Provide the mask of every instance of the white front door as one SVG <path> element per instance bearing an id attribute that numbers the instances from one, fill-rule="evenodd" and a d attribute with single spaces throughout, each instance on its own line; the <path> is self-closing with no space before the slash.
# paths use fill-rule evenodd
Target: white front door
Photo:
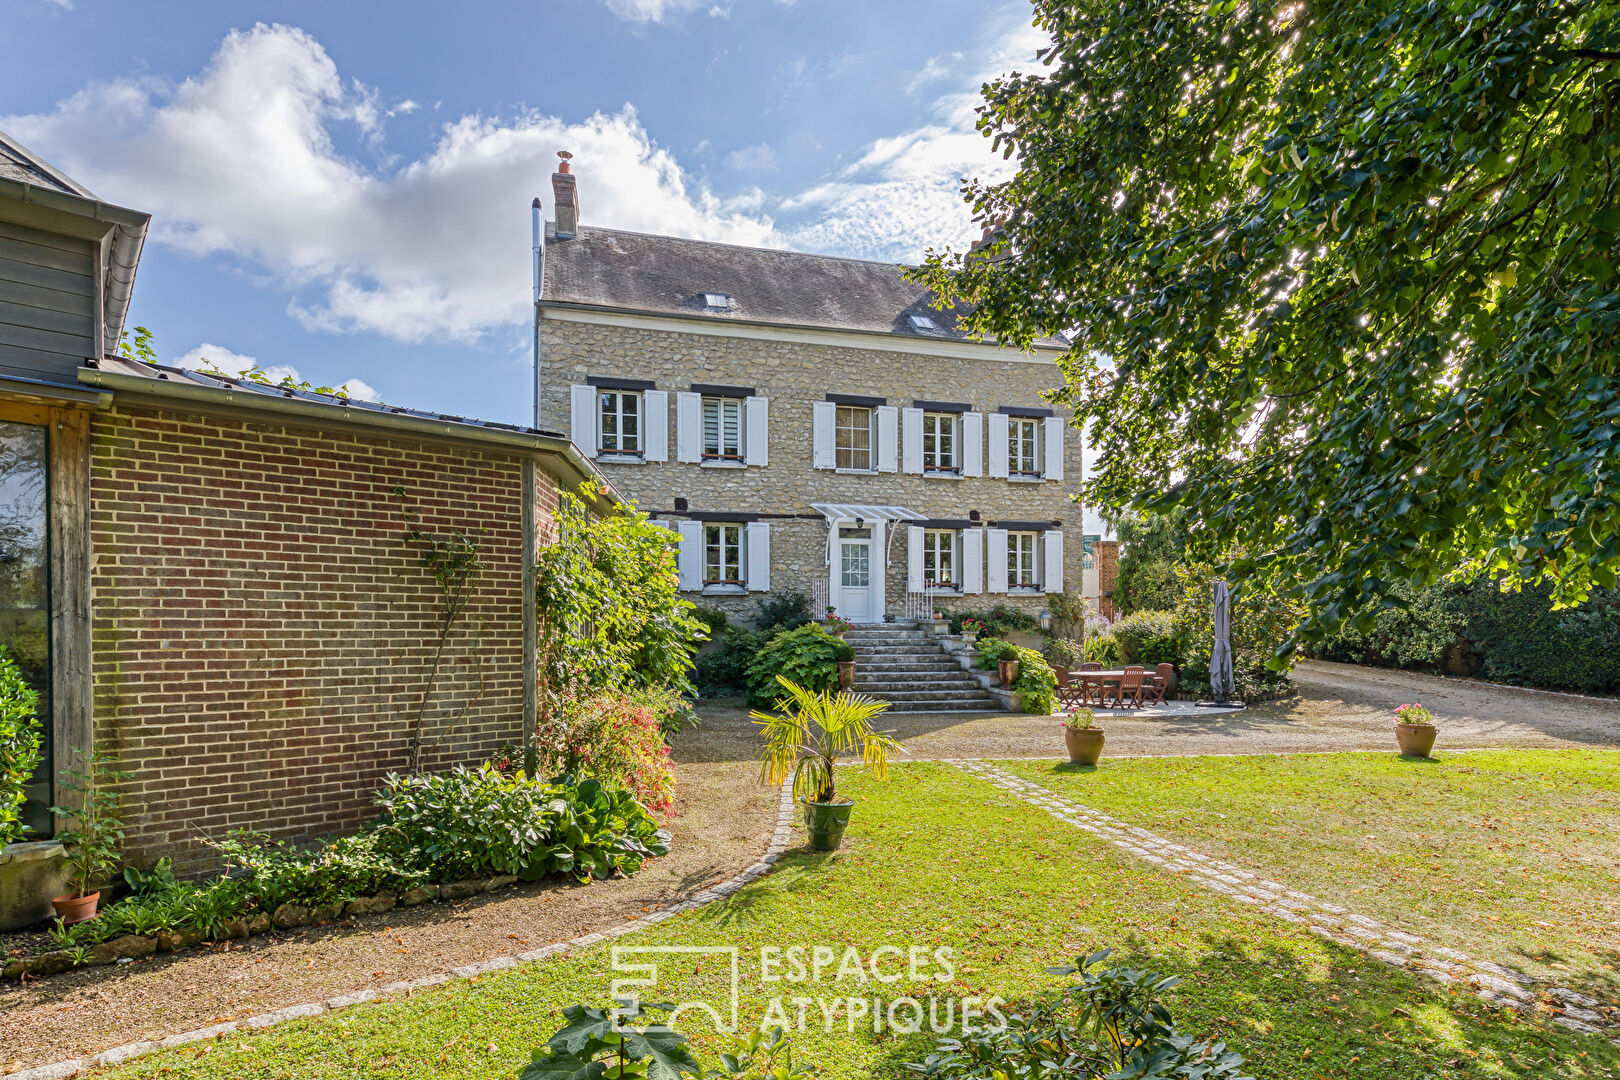
<path id="1" fill-rule="evenodd" d="M 839 555 L 836 571 L 837 593 L 834 603 L 840 616 L 848 621 L 857 623 L 870 621 L 872 616 L 872 542 L 869 537 L 854 539 L 841 536 L 838 541 Z"/>

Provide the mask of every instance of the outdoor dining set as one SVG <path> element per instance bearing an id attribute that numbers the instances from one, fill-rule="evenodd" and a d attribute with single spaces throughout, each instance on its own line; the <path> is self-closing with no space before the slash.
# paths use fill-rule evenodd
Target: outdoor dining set
<path id="1" fill-rule="evenodd" d="M 1053 667 L 1057 680 L 1057 695 L 1060 708 L 1066 711 L 1084 707 L 1131 708 L 1165 704 L 1165 695 L 1174 671 L 1173 664 L 1160 663 L 1152 674 L 1143 665 L 1133 665 L 1118 669 L 1104 669 L 1102 663 L 1088 662 L 1073 671 L 1060 666 Z"/>

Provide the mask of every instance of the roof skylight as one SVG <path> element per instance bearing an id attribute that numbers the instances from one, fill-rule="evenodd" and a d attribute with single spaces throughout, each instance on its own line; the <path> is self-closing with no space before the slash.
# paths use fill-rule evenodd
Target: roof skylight
<path id="1" fill-rule="evenodd" d="M 939 329 L 934 319 L 927 315 L 915 314 L 910 314 L 908 319 L 912 329 L 920 331 L 933 331 Z"/>
<path id="2" fill-rule="evenodd" d="M 714 292 L 704 292 L 702 296 L 706 307 L 711 310 L 730 310 L 730 298 L 729 294 Z"/>

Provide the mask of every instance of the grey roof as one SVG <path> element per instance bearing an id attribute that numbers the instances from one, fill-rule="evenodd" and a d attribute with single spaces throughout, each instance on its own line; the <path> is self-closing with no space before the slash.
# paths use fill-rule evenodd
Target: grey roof
<path id="1" fill-rule="evenodd" d="M 53 167 L 4 132 L 0 132 L 0 176 L 35 186 L 48 188 L 66 194 L 95 199 L 95 195 Z"/>
<path id="2" fill-rule="evenodd" d="M 898 264 L 581 226 L 574 238 L 559 240 L 547 223 L 542 304 L 558 304 L 733 322 L 885 334 L 925 340 L 973 341 L 957 324 L 968 308 L 937 310 L 930 291 L 905 279 Z M 726 310 L 713 310 L 705 304 L 704 293 L 727 293 L 731 302 Z M 938 329 L 918 329 L 911 322 L 910 315 L 928 316 Z M 1041 347 L 1063 349 L 1068 344 L 1058 339 L 1042 339 Z"/>

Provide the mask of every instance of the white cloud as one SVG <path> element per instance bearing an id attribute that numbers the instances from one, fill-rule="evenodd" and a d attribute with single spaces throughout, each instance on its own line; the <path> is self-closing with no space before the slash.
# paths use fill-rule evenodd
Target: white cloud
<path id="1" fill-rule="evenodd" d="M 779 243 L 768 220 L 757 217 L 748 199 L 730 204 L 691 184 L 671 153 L 654 144 L 631 107 L 572 123 L 533 111 L 506 120 L 474 115 L 446 124 L 429 154 L 386 171 L 360 165 L 337 151 L 333 134 L 347 124 L 369 139 L 382 128 L 377 92 L 343 78 L 321 45 L 302 29 L 262 25 L 228 34 L 203 72 L 175 86 L 137 77 L 93 84 L 44 113 L 0 118 L 0 129 L 10 130 L 91 188 L 154 214 L 154 239 L 199 256 L 228 252 L 266 268 L 296 296 L 289 309 L 307 326 L 334 331 L 368 331 L 403 340 L 473 340 L 490 328 L 523 320 L 530 298 L 528 203 L 537 192 L 550 203 L 549 181 L 557 149 L 570 149 L 591 178 L 580 194 L 585 219 L 626 228 L 746 243 Z"/>
<path id="2" fill-rule="evenodd" d="M 50 3 L 64 10 L 69 11 L 75 10 L 75 4 L 74 0 L 49 0 Z"/>
<path id="3" fill-rule="evenodd" d="M 734 170 L 759 171 L 773 171 L 777 166 L 774 149 L 768 143 L 760 143 L 733 151 L 726 156 L 725 165 Z"/>
<path id="4" fill-rule="evenodd" d="M 259 364 L 257 357 L 238 353 L 225 347 L 209 343 L 203 343 L 174 359 L 170 366 L 199 371 L 218 371 L 227 375 L 239 377 Z M 305 381 L 298 368 L 283 363 L 259 368 L 265 377 L 274 382 L 289 380 L 297 384 Z M 379 400 L 378 393 L 372 386 L 357 378 L 350 378 L 337 385 L 353 398 L 371 401 Z M 315 385 L 326 385 L 321 379 L 309 379 Z"/>
<path id="5" fill-rule="evenodd" d="M 711 0 L 605 0 L 606 5 L 612 13 L 625 20 L 640 23 L 659 22 L 708 6 L 708 15 L 722 17 L 729 15 L 729 10 L 712 4 Z"/>
<path id="6" fill-rule="evenodd" d="M 376 402 L 380 400 L 379 392 L 361 379 L 357 378 L 351 378 L 341 383 L 340 387 L 350 398 L 359 400 Z"/>

